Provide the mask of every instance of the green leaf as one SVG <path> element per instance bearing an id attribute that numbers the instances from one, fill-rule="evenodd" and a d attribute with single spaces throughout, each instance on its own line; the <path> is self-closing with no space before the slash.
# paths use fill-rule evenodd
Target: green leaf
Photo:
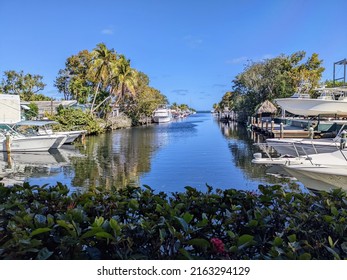
<path id="1" fill-rule="evenodd" d="M 343 242 L 341 245 L 341 249 L 342 249 L 344 253 L 347 253 L 347 242 Z"/>
<path id="2" fill-rule="evenodd" d="M 195 246 L 202 248 L 206 248 L 210 247 L 210 243 L 205 239 L 201 238 L 196 238 L 189 240 L 187 243 L 187 244 Z"/>
<path id="3" fill-rule="evenodd" d="M 98 232 L 94 235 L 97 237 L 110 239 L 114 240 L 114 237 L 110 234 L 106 232 L 102 231 L 104 232 Z"/>
<path id="4" fill-rule="evenodd" d="M 338 212 L 337 208 L 333 206 L 331 208 L 331 212 L 334 216 L 338 216 L 339 213 Z"/>
<path id="5" fill-rule="evenodd" d="M 193 218 L 195 216 L 193 215 L 188 212 L 187 212 L 183 215 L 182 219 L 183 218 L 186 222 L 187 223 L 189 224 Z"/>
<path id="6" fill-rule="evenodd" d="M 189 227 L 187 223 L 184 219 L 179 217 L 175 217 L 178 222 L 180 223 L 181 227 L 185 233 L 186 232 L 187 232 Z"/>
<path id="7" fill-rule="evenodd" d="M 53 253 L 54 252 L 50 251 L 45 247 L 46 248 L 43 248 L 39 251 L 37 256 L 36 259 L 39 260 L 47 260 Z"/>
<path id="8" fill-rule="evenodd" d="M 273 240 L 273 245 L 276 246 L 280 246 L 284 243 L 283 242 L 282 238 L 278 237 L 275 237 L 274 242 Z"/>
<path id="9" fill-rule="evenodd" d="M 236 234 L 235 236 L 235 233 L 231 231 L 227 231 L 227 235 L 231 238 L 235 238 Z"/>
<path id="10" fill-rule="evenodd" d="M 333 217 L 328 215 L 324 215 L 323 217 L 324 221 L 328 223 L 332 222 L 334 218 Z"/>
<path id="11" fill-rule="evenodd" d="M 102 217 L 95 217 L 95 219 L 93 224 L 94 225 L 92 226 L 101 227 L 104 222 L 104 218 Z"/>
<path id="12" fill-rule="evenodd" d="M 159 229 L 160 242 L 161 241 L 162 243 L 165 239 L 167 235 L 165 229 Z"/>
<path id="13" fill-rule="evenodd" d="M 332 236 L 328 236 L 328 241 L 331 248 L 334 248 L 335 246 L 335 245 L 331 237 Z"/>
<path id="14" fill-rule="evenodd" d="M 338 255 L 336 251 L 329 247 L 324 245 L 325 248 L 333 255 L 335 259 L 340 260 L 340 256 Z"/>
<path id="15" fill-rule="evenodd" d="M 311 258 L 311 254 L 307 253 L 304 253 L 299 256 L 299 260 L 311 260 L 312 256 Z"/>
<path id="16" fill-rule="evenodd" d="M 155 211 L 161 213 L 163 208 L 162 207 L 160 204 L 156 204 L 156 208 Z"/>
<path id="17" fill-rule="evenodd" d="M 296 242 L 296 234 L 293 234 L 289 236 L 288 237 L 289 242 L 294 243 L 292 242 Z"/>
<path id="18" fill-rule="evenodd" d="M 138 210 L 139 208 L 139 204 L 137 200 L 135 199 L 131 199 L 129 202 L 129 207 L 134 210 Z"/>
<path id="19" fill-rule="evenodd" d="M 81 239 L 92 237 L 96 235 L 96 233 L 103 231 L 104 231 L 104 229 L 100 227 L 94 227 L 92 228 L 88 231 L 84 233 L 81 237 Z"/>
<path id="20" fill-rule="evenodd" d="M 250 220 L 247 225 L 249 227 L 254 227 L 258 226 L 258 221 L 256 220 Z"/>
<path id="21" fill-rule="evenodd" d="M 121 227 L 115 219 L 111 218 L 109 222 L 111 228 L 115 231 L 116 235 L 120 235 L 121 233 Z"/>
<path id="22" fill-rule="evenodd" d="M 192 260 L 193 259 L 190 255 L 185 249 L 181 248 L 180 247 L 179 252 L 187 259 Z"/>
<path id="23" fill-rule="evenodd" d="M 51 231 L 51 228 L 47 228 L 48 227 L 44 228 L 38 228 L 33 231 L 32 230 L 31 236 L 33 236 L 43 233 Z"/>
<path id="24" fill-rule="evenodd" d="M 253 241 L 254 237 L 254 236 L 246 234 L 245 234 L 241 236 L 240 236 L 238 240 L 238 246 L 245 245 L 245 244 L 250 242 Z"/>
<path id="25" fill-rule="evenodd" d="M 204 219 L 200 221 L 196 224 L 196 228 L 197 227 L 201 228 L 206 226 L 208 223 L 208 219 Z"/>

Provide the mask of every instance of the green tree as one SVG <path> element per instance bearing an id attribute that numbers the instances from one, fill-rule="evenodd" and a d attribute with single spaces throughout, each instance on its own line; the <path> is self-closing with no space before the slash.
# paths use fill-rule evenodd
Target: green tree
<path id="1" fill-rule="evenodd" d="M 0 83 L 0 91 L 6 94 L 16 94 L 20 95 L 21 100 L 30 101 L 35 100 L 35 96 L 38 92 L 43 90 L 46 85 L 42 82 L 43 77 L 39 75 L 28 74 L 24 74 L 24 71 L 17 72 L 13 70 L 3 72 L 5 73 Z"/>
<path id="2" fill-rule="evenodd" d="M 94 95 L 93 100 L 91 106 L 91 113 L 93 113 L 96 100 L 99 91 L 101 87 L 107 88 L 109 84 L 107 84 L 110 80 L 112 76 L 112 66 L 116 64 L 117 60 L 117 54 L 113 49 L 109 50 L 104 43 L 99 43 L 92 53 L 93 56 L 90 71 L 92 79 L 95 85 L 94 91 Z"/>
<path id="3" fill-rule="evenodd" d="M 115 66 L 114 73 L 116 73 L 115 78 L 116 88 L 115 86 L 116 92 L 115 91 L 116 99 L 116 103 L 114 104 L 118 105 L 121 101 L 124 101 L 125 96 L 128 94 L 134 96 L 136 92 L 135 89 L 137 82 L 137 74 L 135 70 L 130 67 L 130 60 L 126 59 L 124 55 L 121 55 L 118 61 Z"/>
<path id="4" fill-rule="evenodd" d="M 228 93 L 222 98 L 221 107 L 226 103 L 234 109 L 242 111 L 249 115 L 253 113 L 257 105 L 267 100 L 273 100 L 274 98 L 287 97 L 291 95 L 299 89 L 303 82 L 309 83 L 308 91 L 312 93 L 313 89 L 318 86 L 324 68 L 321 66 L 322 62 L 315 53 L 304 62 L 302 62 L 306 54 L 303 50 L 289 56 L 281 55 L 272 59 L 268 59 L 258 62 L 250 62 L 245 68 L 243 72 L 237 75 L 233 81 L 233 91 L 237 94 L 231 98 Z"/>
<path id="5" fill-rule="evenodd" d="M 25 111 L 25 113 L 24 114 L 26 119 L 30 120 L 37 117 L 38 115 L 38 111 L 39 113 L 38 107 L 36 103 L 31 102 L 28 106 L 30 109 Z"/>

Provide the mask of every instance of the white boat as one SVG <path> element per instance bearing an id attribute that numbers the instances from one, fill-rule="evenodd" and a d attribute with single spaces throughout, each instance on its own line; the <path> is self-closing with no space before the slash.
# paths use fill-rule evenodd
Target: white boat
<path id="1" fill-rule="evenodd" d="M 63 132 L 64 131 L 56 132 L 55 133 L 55 134 L 63 136 L 66 136 L 66 141 L 65 139 L 64 144 L 70 144 L 75 141 L 78 137 L 86 133 L 88 131 L 84 130 L 77 130 L 73 131 L 69 131 Z"/>
<path id="2" fill-rule="evenodd" d="M 152 117 L 154 122 L 157 123 L 167 123 L 172 121 L 172 114 L 170 109 L 165 105 L 159 105 L 156 110 L 153 112 L 153 116 Z"/>
<path id="3" fill-rule="evenodd" d="M 289 158 L 282 157 L 280 158 L 263 158 L 257 153 L 251 163 L 255 163 L 279 167 L 283 168 L 286 173 L 295 178 L 302 183 L 308 188 L 318 190 L 325 190 L 333 188 L 342 188 L 347 190 L 347 150 L 341 150 L 330 153 L 315 154 L 303 157 Z"/>
<path id="4" fill-rule="evenodd" d="M 8 147 L 11 152 L 24 152 L 43 151 L 47 151 L 53 146 L 57 139 L 57 138 L 49 136 L 50 135 L 44 136 L 25 136 L 18 133 L 12 133 L 8 131 L 0 131 L 0 152 L 4 151 L 8 151 Z M 7 137 L 9 137 L 9 144 L 7 141 Z"/>
<path id="5" fill-rule="evenodd" d="M 298 93 L 289 98 L 280 98 L 274 100 L 282 109 L 291 113 L 295 115 L 306 116 L 331 115 L 347 115 L 347 87 L 338 87 L 336 88 L 321 88 L 315 90 L 321 91 L 320 97 L 316 98 L 312 98 L 307 94 L 302 94 Z"/>
<path id="6" fill-rule="evenodd" d="M 311 155 L 297 157 L 285 156 L 274 158 L 269 155 L 269 153 L 267 157 L 262 157 L 261 153 L 255 153 L 252 162 L 256 164 L 273 165 L 284 165 L 289 166 L 293 165 L 310 166 L 327 166 L 339 168 L 346 167 L 346 174 L 347 172 L 347 150 L 338 150 L 333 152 L 329 153 L 309 154 Z"/>
<path id="7" fill-rule="evenodd" d="M 60 148 L 64 144 L 71 144 L 77 138 L 81 135 L 87 132 L 86 130 L 66 131 L 62 131 L 54 132 L 51 126 L 58 123 L 54 121 L 22 121 L 15 124 L 14 128 L 15 130 L 26 131 L 26 133 L 38 135 L 50 135 L 57 138 L 56 143 L 50 148 Z"/>
<path id="8" fill-rule="evenodd" d="M 282 167 L 293 176 L 307 187 L 312 189 L 321 190 L 329 189 L 334 188 L 341 188 L 347 190 L 347 166 L 340 166 L 340 167 L 325 165 L 286 165 Z"/>
<path id="9" fill-rule="evenodd" d="M 342 125 L 336 137 L 334 138 L 310 139 L 312 138 L 270 138 L 266 139 L 266 144 L 272 147 L 281 155 L 289 155 L 294 157 L 320 153 L 326 153 L 333 152 L 342 148 L 346 145 L 345 141 L 340 141 L 346 137 L 347 133 L 344 129 L 346 125 Z"/>
<path id="10" fill-rule="evenodd" d="M 336 137 L 332 139 L 327 138 L 319 139 L 288 138 L 284 139 L 270 138 L 266 139 L 266 143 L 270 146 L 274 148 L 280 155 L 300 156 L 312 154 L 333 152 L 340 149 L 340 137 Z"/>
<path id="11" fill-rule="evenodd" d="M 296 164 L 300 164 L 301 162 L 306 160 L 306 157 L 298 157 L 286 156 L 286 155 L 278 157 L 272 157 L 270 156 L 266 157 L 262 157 L 262 154 L 260 153 L 255 153 L 253 156 L 252 163 L 256 164 L 269 165 L 279 165 Z"/>

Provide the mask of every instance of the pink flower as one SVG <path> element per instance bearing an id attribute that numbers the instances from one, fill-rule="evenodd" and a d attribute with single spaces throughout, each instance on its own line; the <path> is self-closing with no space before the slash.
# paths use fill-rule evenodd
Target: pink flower
<path id="1" fill-rule="evenodd" d="M 213 246 L 217 253 L 219 253 L 224 254 L 225 252 L 224 244 L 223 241 L 218 238 L 211 238 L 210 242 Z"/>

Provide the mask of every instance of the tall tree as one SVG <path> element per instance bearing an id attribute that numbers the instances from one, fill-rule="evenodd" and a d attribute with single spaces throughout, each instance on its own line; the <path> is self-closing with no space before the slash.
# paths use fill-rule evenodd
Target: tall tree
<path id="1" fill-rule="evenodd" d="M 298 90 L 303 81 L 309 83 L 309 91 L 318 86 L 324 68 L 321 66 L 322 62 L 315 53 L 303 63 L 302 61 L 306 54 L 303 50 L 289 56 L 281 55 L 277 57 L 258 62 L 252 62 L 248 64 L 243 72 L 236 76 L 233 81 L 234 85 L 232 90 L 240 96 L 234 106 L 240 106 L 235 109 L 241 109 L 249 114 L 253 113 L 256 106 L 267 99 L 271 100 L 275 98 L 284 97 L 288 97 Z M 227 94 L 224 98 L 228 100 Z"/>
<path id="2" fill-rule="evenodd" d="M 135 89 L 137 82 L 137 74 L 135 70 L 130 67 L 130 60 L 126 59 L 124 55 L 120 55 L 119 59 L 116 65 L 114 70 L 115 76 L 115 81 L 116 87 L 115 92 L 116 98 L 116 102 L 117 106 L 122 100 L 123 102 L 125 97 L 128 93 L 129 94 L 133 96 L 135 95 Z"/>
<path id="3" fill-rule="evenodd" d="M 43 77 L 39 75 L 28 74 L 24 74 L 24 71 L 17 72 L 13 70 L 3 72 L 5 77 L 1 80 L 0 85 L 1 90 L 0 91 L 6 94 L 18 94 L 22 100 L 29 101 L 35 100 L 35 96 L 38 92 L 43 90 L 46 85 L 42 82 Z"/>
<path id="4" fill-rule="evenodd" d="M 67 58 L 64 69 L 59 70 L 58 75 L 55 81 L 55 85 L 60 93 L 64 93 L 64 98 L 68 100 L 71 99 L 75 99 L 79 102 L 83 104 L 89 102 L 90 96 L 92 93 L 92 88 L 93 84 L 88 77 L 91 65 L 92 55 L 89 51 L 84 50 L 75 55 L 70 56 L 72 57 Z"/>
<path id="5" fill-rule="evenodd" d="M 92 79 L 94 80 L 95 84 L 94 96 L 91 107 L 91 112 L 93 112 L 96 100 L 100 87 L 107 87 L 110 80 L 112 76 L 112 66 L 117 64 L 117 54 L 113 49 L 109 50 L 104 43 L 100 43 L 93 51 L 92 65 L 90 73 L 92 73 Z"/>

